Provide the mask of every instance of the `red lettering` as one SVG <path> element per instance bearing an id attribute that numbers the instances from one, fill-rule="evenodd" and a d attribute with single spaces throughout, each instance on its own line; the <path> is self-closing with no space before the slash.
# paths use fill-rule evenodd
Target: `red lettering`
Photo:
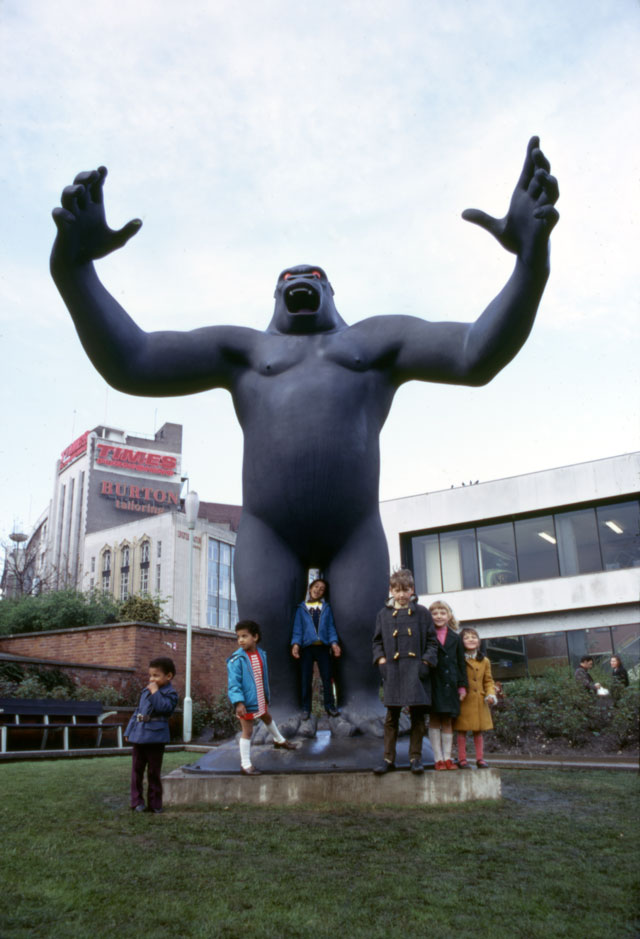
<path id="1" fill-rule="evenodd" d="M 146 465 L 149 467 L 159 467 L 160 465 L 161 458 L 159 454 L 146 454 Z"/>
<path id="2" fill-rule="evenodd" d="M 115 483 L 115 489 L 116 495 L 121 496 L 126 496 L 126 485 L 121 483 Z"/>
<path id="3" fill-rule="evenodd" d="M 97 443 L 97 447 L 99 451 L 98 459 L 102 460 L 106 460 L 108 458 L 108 454 L 113 450 L 113 446 L 105 444 Z"/>
<path id="4" fill-rule="evenodd" d="M 144 487 L 143 492 L 144 496 L 143 496 L 145 500 L 151 500 L 152 498 L 152 491 L 150 487 Z"/>
<path id="5" fill-rule="evenodd" d="M 101 484 L 101 488 L 100 490 L 101 494 L 108 495 L 113 495 L 113 482 L 103 481 Z"/>
<path id="6" fill-rule="evenodd" d="M 129 494 L 130 498 L 139 498 L 140 496 L 140 490 L 138 486 L 130 486 L 129 489 Z"/>
<path id="7" fill-rule="evenodd" d="M 153 492 L 155 501 L 161 503 L 165 501 L 165 492 L 162 490 L 158 489 Z"/>
<path id="8" fill-rule="evenodd" d="M 178 494 L 167 491 L 166 495 L 167 497 L 167 501 L 177 506 L 179 502 Z"/>
<path id="9" fill-rule="evenodd" d="M 161 456 L 161 464 L 163 468 L 168 470 L 175 471 L 177 463 L 176 457 L 166 456 Z"/>

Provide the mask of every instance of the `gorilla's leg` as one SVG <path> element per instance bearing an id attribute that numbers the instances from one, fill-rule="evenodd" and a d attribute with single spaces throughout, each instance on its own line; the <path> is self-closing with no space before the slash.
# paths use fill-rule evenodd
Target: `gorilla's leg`
<path id="1" fill-rule="evenodd" d="M 362 523 L 333 559 L 325 572 L 330 585 L 330 600 L 343 650 L 338 666 L 340 700 L 343 707 L 343 717 L 361 730 L 372 730 L 372 721 L 380 734 L 379 719 L 385 713 L 379 698 L 379 671 L 372 663 L 372 642 L 376 616 L 388 597 L 389 573 L 389 560 L 386 541 L 377 508 L 375 513 Z"/>
<path id="2" fill-rule="evenodd" d="M 299 676 L 297 664 L 290 654 L 290 641 L 295 608 L 304 595 L 307 570 L 282 539 L 259 519 L 243 511 L 236 547 L 234 574 L 240 619 L 253 619 L 260 625 L 262 632 L 262 647 L 267 651 L 271 700 L 270 709 L 279 724 L 299 711 Z"/>

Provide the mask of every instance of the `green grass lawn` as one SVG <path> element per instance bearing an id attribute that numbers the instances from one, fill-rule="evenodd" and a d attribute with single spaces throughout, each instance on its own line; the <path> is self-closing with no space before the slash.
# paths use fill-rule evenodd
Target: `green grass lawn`
<path id="1" fill-rule="evenodd" d="M 638 777 L 629 773 L 522 770 L 503 770 L 504 801 L 432 808 L 356 807 L 182 807 L 159 816 L 131 813 L 128 807 L 129 758 L 112 758 L 8 764 L 0 766 L 2 857 L 0 864 L 0 937 L 134 937 L 304 937 L 344 939 L 411 936 L 448 939 L 467 936 L 542 939 L 638 936 Z M 169 770 L 189 760 L 189 754 L 167 754 L 164 767 Z"/>

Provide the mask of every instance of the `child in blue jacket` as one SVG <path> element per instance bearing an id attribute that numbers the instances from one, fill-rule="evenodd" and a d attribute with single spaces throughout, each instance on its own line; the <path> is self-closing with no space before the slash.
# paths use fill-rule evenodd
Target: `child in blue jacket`
<path id="1" fill-rule="evenodd" d="M 165 745 L 170 741 L 169 720 L 177 705 L 178 696 L 171 682 L 177 671 L 173 660 L 167 657 L 156 657 L 149 663 L 149 683 L 142 692 L 138 706 L 127 726 L 124 737 L 132 744 L 131 809 L 135 811 L 145 811 L 144 788 L 144 773 L 147 768 L 148 786 L 148 802 L 146 810 L 157 814 L 162 812 L 162 795 L 161 768 Z"/>
<path id="2" fill-rule="evenodd" d="M 228 695 L 241 725 L 240 751 L 241 763 L 241 773 L 245 775 L 260 775 L 260 771 L 252 765 L 250 751 L 254 720 L 261 719 L 274 739 L 274 747 L 280 749 L 295 750 L 296 746 L 281 735 L 273 718 L 267 710 L 270 698 L 266 652 L 257 647 L 262 635 L 258 624 L 250 620 L 244 620 L 237 623 L 235 628 L 239 647 L 227 660 L 228 682 Z"/>
<path id="3" fill-rule="evenodd" d="M 308 589 L 309 599 L 298 606 L 295 615 L 291 640 L 291 655 L 301 661 L 301 688 L 302 720 L 309 720 L 312 701 L 312 685 L 314 661 L 318 664 L 323 690 L 324 707 L 329 716 L 336 717 L 340 715 L 333 698 L 331 680 L 331 652 L 337 659 L 342 653 L 331 609 L 326 599 L 328 584 L 321 578 L 313 580 Z"/>

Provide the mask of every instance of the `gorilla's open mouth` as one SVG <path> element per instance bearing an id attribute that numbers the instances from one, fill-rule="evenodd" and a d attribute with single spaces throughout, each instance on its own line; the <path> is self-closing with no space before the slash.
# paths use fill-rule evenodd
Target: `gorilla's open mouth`
<path id="1" fill-rule="evenodd" d="M 316 286 L 305 282 L 296 282 L 285 288 L 284 295 L 285 302 L 288 312 L 294 314 L 302 312 L 317 312 L 320 305 L 320 293 Z"/>

